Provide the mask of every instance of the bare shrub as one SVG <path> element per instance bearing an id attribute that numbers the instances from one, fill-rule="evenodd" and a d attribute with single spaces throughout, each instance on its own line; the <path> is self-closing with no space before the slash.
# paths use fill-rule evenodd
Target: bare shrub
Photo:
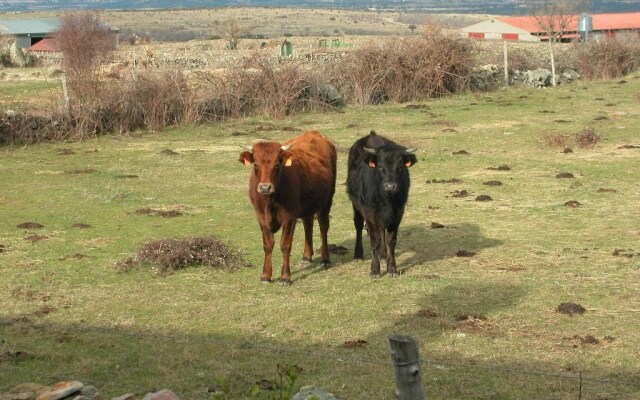
<path id="1" fill-rule="evenodd" d="M 90 97 L 99 90 L 99 83 L 96 75 L 100 66 L 108 59 L 114 47 L 114 38 L 106 25 L 102 23 L 97 15 L 93 13 L 71 13 L 60 16 L 60 27 L 55 36 L 59 48 L 63 56 L 63 66 L 68 78 L 69 86 L 80 101 L 85 98 Z"/>
<path id="2" fill-rule="evenodd" d="M 335 83 L 345 95 L 349 101 L 357 105 L 377 104 L 389 100 L 399 102 L 419 100 L 458 92 L 468 87 L 469 77 L 474 64 L 469 40 L 453 36 L 448 36 L 435 29 L 426 29 L 421 37 L 413 38 L 397 38 L 377 44 L 372 44 L 355 50 L 337 63 L 332 74 Z"/>
<path id="3" fill-rule="evenodd" d="M 583 148 L 592 147 L 599 143 L 601 140 L 601 136 L 591 127 L 586 127 L 583 131 L 579 132 L 575 135 L 575 140 L 578 146 Z"/>
<path id="4" fill-rule="evenodd" d="M 239 118 L 253 112 L 255 105 L 253 98 L 253 87 L 250 72 L 244 69 L 240 61 L 236 61 L 229 66 L 226 72 L 199 72 L 198 76 L 201 82 L 197 89 L 197 106 L 198 114 L 202 120 L 214 121 L 223 120 L 230 118 Z"/>
<path id="5" fill-rule="evenodd" d="M 552 146 L 565 147 L 570 139 L 565 135 L 564 135 L 557 133 L 547 133 L 544 137 L 545 140 L 548 145 Z"/>
<path id="6" fill-rule="evenodd" d="M 158 274 L 164 274 L 191 266 L 204 266 L 216 269 L 231 270 L 249 266 L 238 253 L 230 248 L 216 237 L 192 237 L 183 239 L 163 239 L 151 241 L 141 245 L 136 255 L 119 262 L 116 267 L 123 272 L 145 265 L 150 265 Z"/>
<path id="7" fill-rule="evenodd" d="M 578 70 L 582 77 L 589 79 L 610 79 L 618 77 L 637 69 L 640 65 L 640 44 L 636 39 L 623 36 L 617 39 L 609 38 L 601 40 L 596 40 L 585 43 L 576 43 L 576 62 Z"/>

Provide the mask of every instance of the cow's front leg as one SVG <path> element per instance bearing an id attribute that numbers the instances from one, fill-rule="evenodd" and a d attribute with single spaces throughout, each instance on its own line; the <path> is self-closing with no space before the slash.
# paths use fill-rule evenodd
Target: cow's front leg
<path id="1" fill-rule="evenodd" d="M 362 215 L 359 210 L 357 210 L 353 205 L 353 211 L 354 215 L 353 219 L 356 232 L 356 240 L 354 254 L 354 259 L 364 259 L 363 250 L 362 236 L 364 224 L 364 219 Z"/>
<path id="2" fill-rule="evenodd" d="M 292 218 L 291 220 L 283 223 L 282 229 L 283 227 L 281 241 L 280 245 L 283 258 L 283 261 L 281 273 L 281 283 L 284 285 L 291 285 L 290 257 L 291 249 L 294 232 L 296 223 L 296 219 Z"/>
<path id="3" fill-rule="evenodd" d="M 266 225 L 261 224 L 260 226 L 261 228 L 263 241 L 264 257 L 263 270 L 262 275 L 260 279 L 262 283 L 266 283 L 271 282 L 272 272 L 272 253 L 274 245 L 274 236 L 269 227 Z"/>
<path id="4" fill-rule="evenodd" d="M 374 278 L 378 278 L 381 276 L 380 269 L 380 254 L 382 243 L 379 230 L 375 223 L 367 219 L 367 226 L 369 233 L 372 253 L 371 270 L 370 275 Z"/>
<path id="5" fill-rule="evenodd" d="M 388 275 L 393 278 L 399 276 L 396 265 L 395 255 L 395 251 L 397 240 L 397 234 L 398 232 L 396 228 L 395 230 L 385 230 L 385 243 L 386 251 L 387 271 Z"/>
<path id="6" fill-rule="evenodd" d="M 324 210 L 318 214 L 318 218 L 320 230 L 321 238 L 321 246 L 320 250 L 322 261 L 322 268 L 328 268 L 331 264 L 329 251 L 328 244 L 328 233 L 330 222 L 329 213 L 329 209 Z"/>

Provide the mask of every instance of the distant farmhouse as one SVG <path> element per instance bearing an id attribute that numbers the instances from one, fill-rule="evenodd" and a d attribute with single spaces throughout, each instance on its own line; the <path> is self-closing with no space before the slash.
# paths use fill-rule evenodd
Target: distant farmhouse
<path id="1" fill-rule="evenodd" d="M 11 36 L 15 38 L 18 48 L 26 49 L 46 38 L 50 37 L 59 29 L 60 23 L 57 18 L 46 18 L 42 19 L 0 19 L 0 36 Z"/>
<path id="2" fill-rule="evenodd" d="M 17 46 L 24 50 L 44 52 L 58 51 L 53 35 L 60 28 L 60 20 L 56 18 L 43 18 L 41 19 L 0 19 L 0 36 L 9 36 L 15 38 Z M 117 41 L 118 39 L 117 34 L 120 30 L 109 26 L 103 22 L 101 23 L 112 32 L 116 33 L 116 46 L 118 45 Z M 82 40 L 82 38 L 77 39 Z"/>
<path id="3" fill-rule="evenodd" d="M 477 39 L 509 40 L 518 41 L 545 41 L 549 40 L 547 31 L 541 27 L 534 16 L 519 16 L 517 17 L 499 17 L 463 28 L 462 31 L 467 37 Z M 634 13 L 592 14 L 592 30 L 590 34 L 590 38 L 614 37 L 620 34 L 631 33 L 640 36 L 640 12 Z M 578 38 L 578 16 L 576 16 L 565 30 L 561 40 L 568 41 Z"/>

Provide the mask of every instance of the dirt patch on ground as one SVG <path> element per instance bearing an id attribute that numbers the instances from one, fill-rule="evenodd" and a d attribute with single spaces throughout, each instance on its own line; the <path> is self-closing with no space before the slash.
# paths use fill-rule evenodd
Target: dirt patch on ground
<path id="1" fill-rule="evenodd" d="M 455 198 L 461 198 L 469 196 L 471 194 L 465 189 L 461 190 L 456 190 L 452 192 L 451 191 L 451 196 Z"/>
<path id="2" fill-rule="evenodd" d="M 91 225 L 90 225 L 83 223 L 74 223 L 72 226 L 72 228 L 85 229 L 91 228 Z"/>
<path id="3" fill-rule="evenodd" d="M 21 351 L 5 351 L 4 353 L 0 354 L 0 364 L 4 363 L 5 362 L 13 362 L 25 360 L 29 358 L 30 356 L 27 352 Z"/>
<path id="4" fill-rule="evenodd" d="M 582 206 L 582 204 L 576 200 L 570 200 L 566 202 L 565 201 L 564 205 L 571 208 L 578 208 Z"/>
<path id="5" fill-rule="evenodd" d="M 562 173 L 558 173 L 555 177 L 559 179 L 564 179 L 575 178 L 575 177 L 572 173 L 566 172 L 560 172 Z"/>
<path id="6" fill-rule="evenodd" d="M 142 208 L 134 211 L 135 215 L 144 215 L 159 216 L 165 218 L 170 218 L 177 217 L 183 215 L 182 211 L 175 209 L 166 209 L 168 210 L 160 209 L 146 208 Z"/>
<path id="7" fill-rule="evenodd" d="M 633 250 L 615 249 L 612 254 L 613 256 L 620 257 L 632 258 L 635 257 L 640 257 L 640 252 L 637 252 Z"/>
<path id="8" fill-rule="evenodd" d="M 48 237 L 43 235 L 31 235 L 29 236 L 24 238 L 24 240 L 30 241 L 33 243 L 48 239 Z"/>
<path id="9" fill-rule="evenodd" d="M 76 169 L 65 171 L 64 173 L 69 175 L 88 174 L 96 173 L 98 171 L 92 168 L 84 168 L 82 169 Z"/>
<path id="10" fill-rule="evenodd" d="M 565 314 L 572 316 L 575 314 L 584 314 L 586 311 L 586 309 L 580 305 L 575 303 L 569 302 L 564 302 L 559 305 L 556 309 L 556 311 L 560 313 Z"/>
<path id="11" fill-rule="evenodd" d="M 355 340 L 345 341 L 342 346 L 342 347 L 347 348 L 360 348 L 368 346 L 368 342 L 362 339 L 357 339 Z"/>
<path id="12" fill-rule="evenodd" d="M 497 331 L 491 322 L 483 315 L 460 315 L 456 317 L 456 322 L 455 329 L 460 332 L 468 334 L 478 334 L 491 337 L 495 337 L 500 336 L 500 332 Z"/>
<path id="13" fill-rule="evenodd" d="M 430 226 L 432 230 L 433 229 L 440 229 L 445 228 L 445 225 L 440 223 L 434 222 L 432 222 Z"/>
<path id="14" fill-rule="evenodd" d="M 348 253 L 349 251 L 346 247 L 339 245 L 333 244 L 329 244 L 328 246 L 328 250 L 330 254 L 344 255 Z M 319 253 L 320 251 L 318 248 L 317 252 Z"/>
<path id="15" fill-rule="evenodd" d="M 62 257 L 59 258 L 60 261 L 65 261 L 71 259 L 79 260 L 88 258 L 90 257 L 86 255 L 81 253 L 75 253 L 75 254 Z"/>
<path id="16" fill-rule="evenodd" d="M 125 271 L 137 268 L 144 265 L 149 265 L 158 273 L 163 274 L 191 266 L 205 266 L 216 269 L 230 271 L 249 266 L 238 253 L 230 248 L 216 237 L 191 237 L 182 239 L 164 239 L 147 242 L 141 246 L 136 255 L 119 262 L 117 266 L 119 270 Z"/>
<path id="17" fill-rule="evenodd" d="M 6 249 L 5 245 L 1 244 L 0 245 L 0 253 L 2 253 L 6 251 Z"/>
<path id="18" fill-rule="evenodd" d="M 178 155 L 179 153 L 173 150 L 166 148 L 161 151 L 160 154 L 164 155 L 175 156 L 173 155 Z"/>
<path id="19" fill-rule="evenodd" d="M 511 169 L 509 165 L 505 164 L 495 167 L 490 167 L 486 168 L 489 170 L 504 171 L 510 171 Z"/>
<path id="20" fill-rule="evenodd" d="M 19 225 L 18 223 L 17 228 L 22 229 L 39 229 L 44 228 L 44 225 L 41 224 L 36 222 L 25 222 L 20 224 Z"/>
<path id="21" fill-rule="evenodd" d="M 133 174 L 119 174 L 121 175 L 116 175 L 115 178 L 120 179 L 132 179 L 137 178 L 140 176 Z"/>
<path id="22" fill-rule="evenodd" d="M 464 150 L 460 150 L 452 152 L 453 155 L 470 155 L 470 153 L 468 151 Z"/>
<path id="23" fill-rule="evenodd" d="M 626 144 L 628 145 L 619 146 L 618 149 L 640 149 L 640 145 Z"/>
<path id="24" fill-rule="evenodd" d="M 599 193 L 617 193 L 617 190 L 608 188 L 600 188 L 596 191 Z"/>
<path id="25" fill-rule="evenodd" d="M 492 201 L 493 199 L 491 196 L 487 195 L 480 195 L 476 197 L 475 201 L 481 202 L 485 202 Z"/>
<path id="26" fill-rule="evenodd" d="M 500 186 L 504 184 L 500 181 L 494 180 L 490 181 L 488 181 L 483 183 L 483 185 L 490 186 Z"/>
<path id="27" fill-rule="evenodd" d="M 456 257 L 472 257 L 477 253 L 469 251 L 461 249 L 456 252 Z"/>
<path id="28" fill-rule="evenodd" d="M 425 308 L 427 309 L 422 309 L 417 312 L 417 315 L 421 317 L 428 318 L 435 318 L 439 316 L 439 314 L 436 310 L 429 308 Z"/>
<path id="29" fill-rule="evenodd" d="M 77 154 L 72 149 L 64 148 L 62 149 L 60 149 L 57 154 L 60 155 L 72 155 Z"/>

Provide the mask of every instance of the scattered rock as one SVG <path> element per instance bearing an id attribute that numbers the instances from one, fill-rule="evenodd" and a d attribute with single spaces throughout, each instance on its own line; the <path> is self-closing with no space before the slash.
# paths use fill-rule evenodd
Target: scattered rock
<path id="1" fill-rule="evenodd" d="M 557 312 L 570 315 L 571 316 L 573 316 L 573 314 L 584 314 L 586 311 L 586 309 L 580 305 L 575 303 L 569 302 L 564 302 L 566 303 L 561 303 L 556 309 Z"/>
<path id="2" fill-rule="evenodd" d="M 476 197 L 475 201 L 482 202 L 486 202 L 494 200 L 488 195 L 480 195 Z"/>
<path id="3" fill-rule="evenodd" d="M 436 222 L 432 222 L 430 227 L 432 228 L 430 229 L 438 229 L 445 228 L 445 225 Z"/>
<path id="4" fill-rule="evenodd" d="M 342 346 L 346 348 L 351 348 L 366 347 L 369 343 L 366 341 L 362 339 L 356 339 L 358 340 L 346 341 L 344 342 Z"/>
<path id="5" fill-rule="evenodd" d="M 180 400 L 180 399 L 175 393 L 168 389 L 163 389 L 159 391 L 147 393 L 143 399 L 141 400 Z"/>
<path id="6" fill-rule="evenodd" d="M 456 254 L 457 257 L 472 257 L 477 253 L 469 251 L 465 250 L 458 250 Z"/>
<path id="7" fill-rule="evenodd" d="M 483 185 L 490 186 L 501 186 L 503 183 L 501 181 L 493 180 L 492 181 L 488 181 L 483 183 Z"/>
<path id="8" fill-rule="evenodd" d="M 453 155 L 469 155 L 470 153 L 465 150 L 460 150 L 452 152 Z"/>
<path id="9" fill-rule="evenodd" d="M 564 203 L 564 205 L 568 207 L 575 208 L 581 207 L 582 204 L 579 202 L 575 200 L 570 200 Z"/>
<path id="10" fill-rule="evenodd" d="M 562 172 L 558 174 L 554 177 L 561 179 L 569 178 L 573 178 L 575 177 L 572 173 L 566 172 Z"/>
<path id="11" fill-rule="evenodd" d="M 332 394 L 320 388 L 312 386 L 304 386 L 300 388 L 299 392 L 294 395 L 290 400 L 338 400 L 338 398 Z"/>
<path id="12" fill-rule="evenodd" d="M 68 381 L 64 382 L 60 382 L 56 384 L 47 390 L 41 393 L 35 400 L 56 400 L 64 398 L 70 395 L 80 391 L 84 386 L 81 382 L 77 381 Z"/>
<path id="13" fill-rule="evenodd" d="M 510 166 L 506 165 L 508 164 L 504 164 L 497 167 L 489 167 L 486 169 L 491 170 L 503 171 L 507 171 L 511 170 Z"/>
<path id="14" fill-rule="evenodd" d="M 36 222 L 26 222 L 18 225 L 17 224 L 17 228 L 22 229 L 39 229 L 44 228 L 44 225 L 41 224 Z"/>

